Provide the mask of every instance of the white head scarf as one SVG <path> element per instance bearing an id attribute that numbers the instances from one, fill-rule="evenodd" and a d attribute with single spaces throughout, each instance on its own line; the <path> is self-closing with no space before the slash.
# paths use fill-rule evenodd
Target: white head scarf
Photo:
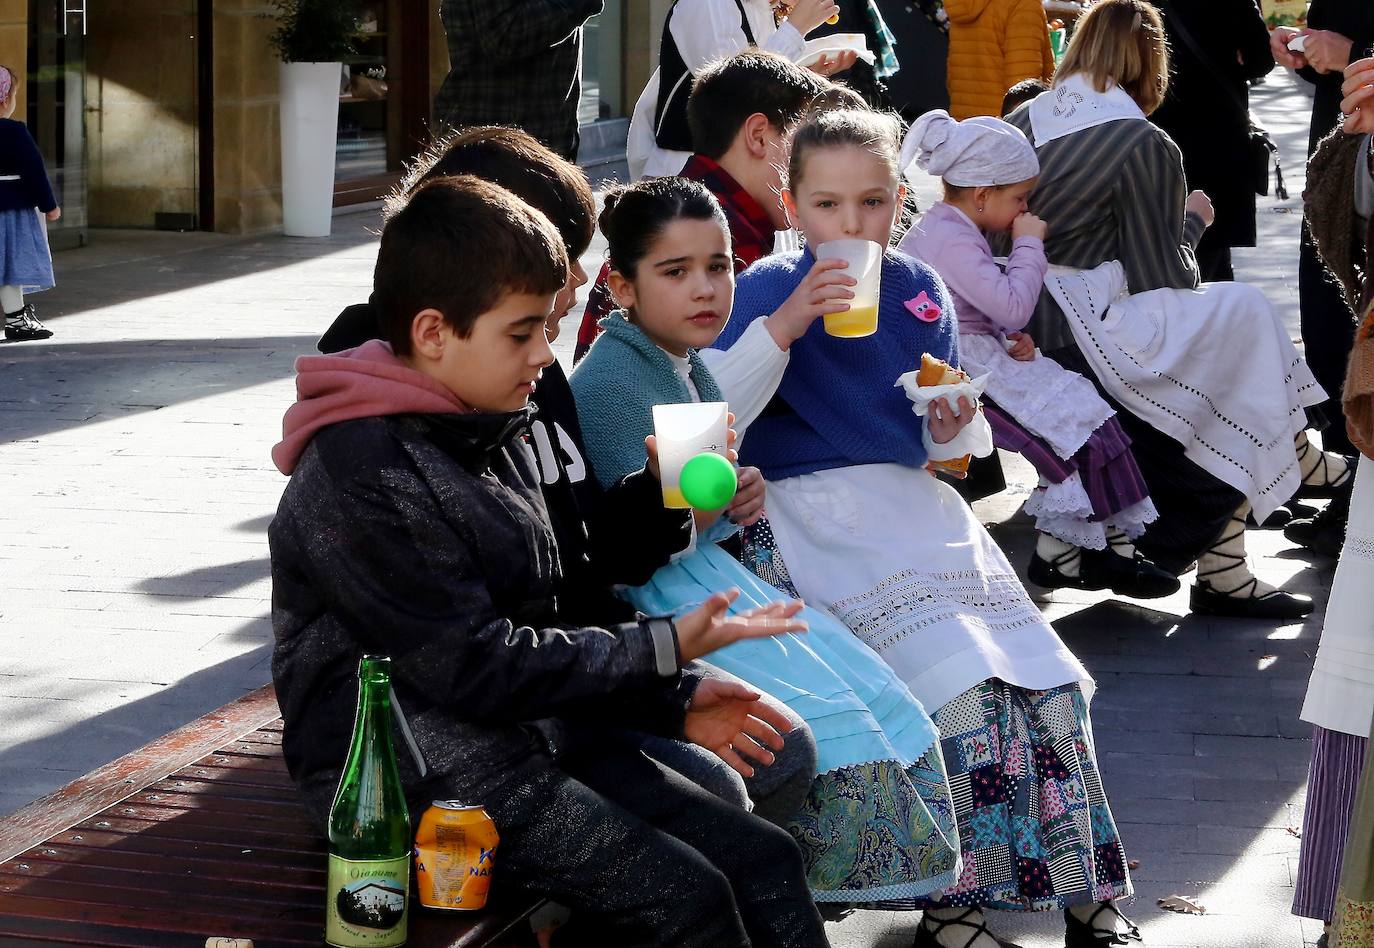
<path id="1" fill-rule="evenodd" d="M 942 109 L 923 114 L 912 126 L 905 137 L 901 156 L 902 168 L 908 168 L 913 160 L 924 170 L 955 186 L 966 187 L 998 186 L 1018 183 L 1037 176 L 1040 170 L 1034 148 L 1020 130 L 997 118 L 977 117 L 958 122 Z"/>

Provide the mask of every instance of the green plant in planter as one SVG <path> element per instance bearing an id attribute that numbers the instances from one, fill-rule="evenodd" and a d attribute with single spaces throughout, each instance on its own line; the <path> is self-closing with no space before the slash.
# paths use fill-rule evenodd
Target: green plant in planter
<path id="1" fill-rule="evenodd" d="M 360 11 L 358 0 L 273 0 L 278 26 L 268 40 L 283 62 L 338 62 L 356 53 L 352 38 L 357 34 Z"/>

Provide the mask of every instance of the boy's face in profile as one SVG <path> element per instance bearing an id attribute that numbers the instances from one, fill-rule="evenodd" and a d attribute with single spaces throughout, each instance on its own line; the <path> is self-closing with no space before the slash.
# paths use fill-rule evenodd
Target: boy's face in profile
<path id="1" fill-rule="evenodd" d="M 475 320 L 471 334 L 463 339 L 444 322 L 427 332 L 423 326 L 425 314 L 417 316 L 415 355 L 416 367 L 436 378 L 473 410 L 494 413 L 515 411 L 525 407 L 543 369 L 555 360 L 545 333 L 545 322 L 554 307 L 555 294 L 511 293 Z"/>

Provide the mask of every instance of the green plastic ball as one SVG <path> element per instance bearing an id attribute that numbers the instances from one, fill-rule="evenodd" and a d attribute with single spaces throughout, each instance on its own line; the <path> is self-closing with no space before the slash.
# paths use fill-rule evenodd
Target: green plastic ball
<path id="1" fill-rule="evenodd" d="M 681 472 L 679 482 L 683 496 L 692 507 L 701 510 L 718 510 L 727 507 L 735 495 L 738 484 L 737 474 L 732 464 L 724 457 L 715 453 L 705 452 L 688 459 Z"/>

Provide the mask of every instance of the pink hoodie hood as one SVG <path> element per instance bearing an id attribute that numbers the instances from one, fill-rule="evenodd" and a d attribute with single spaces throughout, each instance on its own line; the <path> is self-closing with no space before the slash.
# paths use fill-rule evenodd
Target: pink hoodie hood
<path id="1" fill-rule="evenodd" d="M 384 341 L 372 340 L 356 348 L 332 355 L 304 356 L 295 360 L 297 400 L 287 411 L 283 420 L 283 439 L 271 449 L 272 461 L 283 474 L 291 475 L 313 436 L 326 426 L 354 419 L 399 414 L 465 414 L 471 410 L 440 382 L 404 364 Z"/>

